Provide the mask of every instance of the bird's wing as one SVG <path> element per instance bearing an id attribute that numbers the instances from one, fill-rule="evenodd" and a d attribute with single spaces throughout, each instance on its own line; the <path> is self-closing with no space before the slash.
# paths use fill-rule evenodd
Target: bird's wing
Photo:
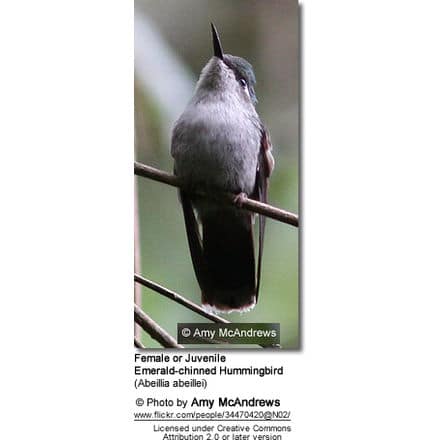
<path id="1" fill-rule="evenodd" d="M 256 175 L 256 180 L 254 192 L 252 198 L 267 204 L 268 180 L 274 168 L 274 159 L 271 152 L 272 146 L 268 132 L 263 126 Z M 266 217 L 260 214 L 259 216 L 258 262 L 257 271 L 257 276 L 256 299 L 258 299 L 258 295 L 260 283 L 264 236 L 265 224 Z"/>
<path id="2" fill-rule="evenodd" d="M 179 189 L 179 194 L 184 216 L 185 227 L 190 250 L 191 257 L 196 277 L 201 288 L 204 289 L 206 276 L 205 271 L 205 265 L 203 257 L 202 241 L 201 240 L 198 224 L 190 198 L 184 190 Z"/>
<path id="3" fill-rule="evenodd" d="M 196 276 L 200 286 L 203 288 L 204 282 L 204 266 L 202 244 L 199 228 L 190 197 L 183 189 L 178 189 L 178 195 L 182 206 L 184 217 L 185 227 L 190 250 L 191 257 Z M 176 175 L 176 169 L 174 168 L 174 175 Z"/>

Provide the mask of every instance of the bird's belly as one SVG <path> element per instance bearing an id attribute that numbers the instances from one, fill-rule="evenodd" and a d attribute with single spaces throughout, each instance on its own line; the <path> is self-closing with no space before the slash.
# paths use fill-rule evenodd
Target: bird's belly
<path id="1" fill-rule="evenodd" d="M 181 166 L 177 165 L 179 171 L 179 175 L 190 185 L 205 187 L 211 187 L 214 189 L 233 192 L 245 192 L 248 194 L 252 191 L 255 181 L 256 161 L 256 157 L 245 157 L 250 155 L 241 153 L 234 149 L 234 145 L 223 146 L 225 145 L 214 148 L 205 148 L 199 145 L 197 155 L 193 155 L 183 160 Z"/>
<path id="2" fill-rule="evenodd" d="M 204 127 L 197 130 L 188 130 L 195 135 L 190 139 L 185 139 L 185 145 L 175 157 L 177 174 L 182 178 L 184 182 L 192 186 L 211 187 L 215 189 L 237 193 L 242 192 L 249 194 L 253 191 L 255 180 L 260 139 L 259 134 L 255 127 L 246 128 L 233 134 L 228 128 L 219 126 L 208 130 Z"/>

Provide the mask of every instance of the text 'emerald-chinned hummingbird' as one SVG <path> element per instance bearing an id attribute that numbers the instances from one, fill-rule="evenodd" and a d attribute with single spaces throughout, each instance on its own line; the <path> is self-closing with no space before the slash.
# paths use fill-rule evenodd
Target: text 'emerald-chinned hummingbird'
<path id="1" fill-rule="evenodd" d="M 202 71 L 196 86 L 194 95 L 173 128 L 171 150 L 175 162 L 174 173 L 183 181 L 184 187 L 207 192 L 228 192 L 239 194 L 239 199 L 246 196 L 263 202 L 267 201 L 268 179 L 274 166 L 269 136 L 255 109 L 257 100 L 254 89 L 256 82 L 251 64 L 242 58 L 224 53 L 216 28 L 211 23 L 214 54 Z M 256 269 L 253 234 L 253 218 L 255 214 L 212 199 L 198 197 L 180 188 L 180 195 L 191 256 L 196 276 L 202 292 L 202 304 L 209 309 L 219 312 L 246 311 L 252 308 L 257 301 L 260 282 L 261 263 L 265 221 L 263 216 L 259 216 L 258 260 Z M 199 217 L 197 222 L 194 209 Z"/>

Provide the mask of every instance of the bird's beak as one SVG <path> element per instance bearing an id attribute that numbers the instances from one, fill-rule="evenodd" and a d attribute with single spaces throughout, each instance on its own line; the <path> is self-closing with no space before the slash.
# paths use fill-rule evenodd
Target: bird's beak
<path id="1" fill-rule="evenodd" d="M 223 60 L 223 52 L 219 36 L 217 31 L 213 23 L 211 23 L 211 27 L 212 33 L 213 43 L 214 55 L 222 60 Z"/>

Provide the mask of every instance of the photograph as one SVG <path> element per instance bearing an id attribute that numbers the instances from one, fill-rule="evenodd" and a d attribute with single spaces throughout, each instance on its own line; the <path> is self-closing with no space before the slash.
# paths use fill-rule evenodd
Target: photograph
<path id="1" fill-rule="evenodd" d="M 230 0 L 134 0 L 134 250 L 134 343 L 137 348 L 269 349 L 296 350 L 301 349 L 300 316 L 300 73 L 300 19 L 298 1 Z"/>

